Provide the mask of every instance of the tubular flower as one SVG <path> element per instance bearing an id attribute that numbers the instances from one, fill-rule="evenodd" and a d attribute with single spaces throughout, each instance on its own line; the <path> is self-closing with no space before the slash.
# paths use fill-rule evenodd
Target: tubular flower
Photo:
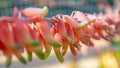
<path id="1" fill-rule="evenodd" d="M 43 9 L 39 8 L 29 7 L 22 10 L 18 12 L 17 8 L 15 6 L 13 16 L 6 16 L 0 17 L 0 50 L 7 58 L 6 65 L 7 67 L 10 66 L 12 59 L 12 55 L 15 55 L 18 59 L 21 62 L 25 64 L 26 62 L 25 58 L 22 55 L 25 49 L 27 52 L 29 62 L 30 61 L 32 61 L 32 53 L 35 53 L 36 56 L 41 59 L 44 60 L 49 57 L 50 54 L 53 47 L 53 49 L 57 58 L 60 62 L 63 62 L 64 60 L 63 56 L 65 55 L 69 47 L 73 56 L 77 56 L 79 51 L 80 51 L 82 46 L 81 45 L 83 44 L 89 47 L 93 47 L 94 45 L 91 39 L 95 39 L 97 40 L 104 39 L 108 41 L 109 41 L 109 37 L 113 36 L 116 34 L 120 34 L 120 29 L 119 24 L 120 26 L 120 20 L 118 11 L 111 12 L 111 14 L 94 14 L 83 13 L 79 11 L 73 11 L 73 12 L 70 17 L 70 15 L 59 14 L 50 18 L 46 18 L 43 16 L 47 15 L 48 11 L 48 8 L 45 6 Z M 22 15 L 22 14 L 27 17 L 25 19 Z M 34 12 L 29 12 L 32 10 Z"/>
<path id="2" fill-rule="evenodd" d="M 54 51 L 56 55 L 58 60 L 61 62 L 63 62 L 64 61 L 61 53 L 61 50 L 60 49 L 62 48 L 54 47 Z M 58 33 L 57 32 L 54 36 L 54 39 L 60 43 L 62 43 L 62 39 L 60 34 Z"/>
<path id="3" fill-rule="evenodd" d="M 21 11 L 25 16 L 30 17 L 40 17 L 41 18 L 47 15 L 48 11 L 48 9 L 45 5 L 41 10 L 41 8 L 37 8 L 33 7 L 26 8 Z"/>

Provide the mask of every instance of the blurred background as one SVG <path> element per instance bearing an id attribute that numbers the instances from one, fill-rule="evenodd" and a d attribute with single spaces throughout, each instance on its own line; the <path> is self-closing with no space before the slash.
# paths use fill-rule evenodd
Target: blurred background
<path id="1" fill-rule="evenodd" d="M 11 68 L 120 68 L 120 38 L 117 34 L 115 37 L 111 38 L 111 42 L 108 42 L 102 39 L 99 41 L 97 41 L 93 40 L 96 46 L 92 47 L 94 48 L 83 47 L 81 50 L 81 51 L 77 57 L 73 57 L 72 55 L 68 50 L 68 53 L 64 56 L 65 62 L 63 63 L 58 62 L 53 52 L 52 53 L 49 58 L 43 61 L 44 60 L 39 60 L 35 55 L 32 62 L 30 62 L 26 65 L 21 64 L 14 56 L 13 62 Z M 18 7 L 19 10 L 23 9 L 27 7 L 42 7 L 46 5 L 49 7 L 49 12 L 47 16 L 47 17 L 51 17 L 57 14 L 66 14 L 70 15 L 72 11 L 76 10 L 81 11 L 85 13 L 91 13 L 91 14 L 103 12 L 103 13 L 105 12 L 105 8 L 106 6 L 110 6 L 114 9 L 116 9 L 120 10 L 120 0 L 0 0 L 0 16 L 8 15 L 12 15 L 13 11 L 13 9 L 15 6 Z M 5 61 L 6 59 L 1 53 L 0 58 L 0 68 L 6 68 L 5 65 Z M 22 54 L 25 56 L 26 58 L 26 54 Z"/>
<path id="2" fill-rule="evenodd" d="M 46 5 L 48 6 L 50 11 L 49 12 L 48 16 L 50 17 L 57 14 L 61 13 L 65 14 L 69 14 L 74 10 L 78 10 L 83 12 L 92 13 L 97 13 L 103 11 L 104 11 L 104 7 L 108 5 L 110 5 L 114 8 L 120 8 L 118 7 L 119 5 L 119 0 L 0 0 L 0 16 L 5 15 L 11 15 L 13 10 L 13 7 L 17 6 L 20 10 L 21 9 L 28 7 L 41 7 L 45 5 Z"/>

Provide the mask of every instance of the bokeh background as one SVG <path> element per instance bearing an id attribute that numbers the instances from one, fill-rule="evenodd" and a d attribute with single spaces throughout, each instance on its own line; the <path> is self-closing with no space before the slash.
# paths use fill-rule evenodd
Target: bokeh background
<path id="1" fill-rule="evenodd" d="M 73 57 L 71 53 L 68 50 L 68 53 L 64 56 L 65 62 L 63 63 L 58 62 L 53 51 L 49 58 L 43 61 L 44 60 L 40 60 L 35 56 L 34 55 L 33 61 L 28 63 L 27 65 L 21 64 L 14 56 L 13 61 L 11 68 L 120 68 L 120 50 L 120 38 L 117 34 L 116 36 L 111 38 L 111 42 L 108 42 L 102 39 L 98 41 L 93 40 L 96 45 L 92 48 L 84 47 L 77 57 Z M 15 6 L 18 7 L 19 10 L 23 9 L 27 7 L 38 7 L 40 8 L 46 5 L 49 7 L 49 12 L 47 16 L 45 17 L 51 17 L 57 14 L 66 14 L 70 15 L 72 11 L 76 10 L 81 11 L 85 13 L 92 13 L 90 14 L 99 13 L 103 13 L 105 12 L 105 8 L 106 6 L 110 6 L 114 9 L 120 9 L 120 0 L 0 0 L 0 16 L 8 15 L 12 15 L 13 11 L 13 9 Z M 0 68 L 6 68 L 5 66 L 5 62 L 6 58 L 1 54 L 0 55 Z M 26 54 L 22 54 L 25 56 L 26 58 Z M 87 49 L 89 50 L 86 50 Z"/>
<path id="2" fill-rule="evenodd" d="M 117 8 L 117 3 L 118 5 L 120 4 L 116 1 L 120 1 L 118 0 L 0 0 L 0 16 L 5 15 L 11 15 L 13 10 L 13 7 L 17 6 L 20 10 L 21 9 L 28 7 L 41 7 L 45 5 L 47 5 L 49 7 L 49 11 L 50 10 L 48 15 L 49 17 L 60 13 L 66 14 L 70 14 L 73 10 L 78 10 L 83 12 L 92 13 L 97 13 L 103 11 L 105 10 L 103 10 L 106 5 L 110 5 L 114 8 Z"/>

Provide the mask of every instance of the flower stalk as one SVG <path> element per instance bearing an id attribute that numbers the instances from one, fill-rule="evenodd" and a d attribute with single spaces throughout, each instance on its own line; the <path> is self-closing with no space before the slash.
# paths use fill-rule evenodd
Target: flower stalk
<path id="1" fill-rule="evenodd" d="M 113 14 L 93 14 L 83 13 L 79 11 L 74 11 L 71 16 L 69 15 L 59 14 L 50 18 L 45 18 L 48 12 L 48 8 L 46 6 L 43 8 L 39 8 L 29 7 L 22 10 L 18 11 L 16 7 L 15 6 L 13 16 L 6 16 L 0 17 L 0 28 L 1 26 L 0 33 L 0 51 L 2 51 L 4 55 L 8 58 L 6 63 L 7 67 L 9 67 L 11 63 L 12 54 L 13 55 L 15 55 L 18 59 L 21 62 L 25 64 L 27 63 L 24 57 L 21 55 L 24 51 L 24 49 L 27 51 L 28 55 L 28 60 L 31 61 L 32 61 L 32 53 L 35 53 L 36 56 L 44 61 L 50 54 L 53 47 L 55 54 L 57 58 L 60 62 L 63 62 L 64 60 L 63 58 L 69 47 L 71 51 L 71 53 L 75 56 L 77 56 L 79 51 L 81 50 L 81 45 L 83 44 L 89 47 L 93 47 L 94 45 L 91 39 L 95 39 L 97 40 L 104 39 L 108 41 L 110 37 L 115 35 L 116 34 L 120 34 L 120 29 L 118 25 L 120 25 L 120 21 L 119 14 L 118 12 L 113 12 Z M 25 17 L 26 15 L 26 18 L 22 17 L 22 13 Z M 114 19 L 113 17 L 115 16 L 112 15 L 117 15 Z M 9 57 L 10 55 L 10 59 Z"/>

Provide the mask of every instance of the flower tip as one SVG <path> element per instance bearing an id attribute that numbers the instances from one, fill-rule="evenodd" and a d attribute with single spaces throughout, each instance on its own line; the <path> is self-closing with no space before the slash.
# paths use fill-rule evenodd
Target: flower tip
<path id="1" fill-rule="evenodd" d="M 14 45 L 14 49 L 21 49 L 22 47 L 22 45 L 18 44 L 15 46 Z"/>
<path id="2" fill-rule="evenodd" d="M 61 54 L 57 53 L 56 52 L 56 56 L 58 60 L 62 63 L 64 62 L 64 60 Z"/>
<path id="3" fill-rule="evenodd" d="M 11 64 L 12 60 L 11 62 L 11 58 L 7 58 L 6 63 L 6 68 L 9 68 Z"/>
<path id="4" fill-rule="evenodd" d="M 43 9 L 45 17 L 46 16 L 49 10 L 47 6 L 44 6 Z"/>
<path id="5" fill-rule="evenodd" d="M 45 60 L 46 59 L 46 55 L 42 50 L 39 50 L 35 51 L 36 56 L 40 59 Z"/>
<path id="6" fill-rule="evenodd" d="M 82 21 L 79 25 L 78 29 L 79 28 L 82 28 L 89 24 L 90 23 L 97 21 L 96 20 L 95 16 L 94 18 L 89 18 L 89 20 Z"/>
<path id="7" fill-rule="evenodd" d="M 84 21 L 83 21 L 80 23 L 78 28 L 82 28 L 86 26 L 88 23 L 88 21 L 86 20 Z"/>
<path id="8" fill-rule="evenodd" d="M 28 44 L 31 46 L 34 46 L 35 47 L 39 45 L 40 43 L 38 41 L 34 40 Z"/>
<path id="9" fill-rule="evenodd" d="M 55 47 L 61 47 L 62 45 L 62 44 L 56 41 L 52 41 L 50 44 Z"/>
<path id="10" fill-rule="evenodd" d="M 32 52 L 27 52 L 28 61 L 30 61 L 31 63 L 32 59 Z"/>
<path id="11" fill-rule="evenodd" d="M 17 57 L 21 63 L 26 64 L 27 64 L 27 62 L 23 56 L 17 56 Z"/>

